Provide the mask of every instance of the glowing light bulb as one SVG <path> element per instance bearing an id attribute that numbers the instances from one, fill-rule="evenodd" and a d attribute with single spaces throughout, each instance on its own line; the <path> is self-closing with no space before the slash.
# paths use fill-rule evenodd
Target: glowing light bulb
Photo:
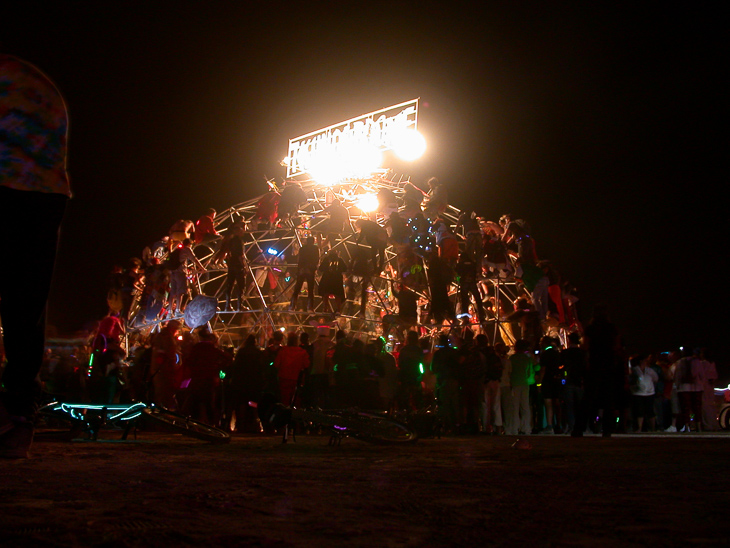
<path id="1" fill-rule="evenodd" d="M 392 147 L 395 153 L 402 159 L 408 161 L 412 161 L 417 159 L 422 156 L 426 149 L 426 143 L 425 139 L 418 131 L 411 129 L 405 129 L 393 134 Z"/>

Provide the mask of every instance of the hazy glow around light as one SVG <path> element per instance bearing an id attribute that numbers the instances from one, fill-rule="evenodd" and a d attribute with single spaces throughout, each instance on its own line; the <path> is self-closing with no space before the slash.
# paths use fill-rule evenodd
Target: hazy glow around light
<path id="1" fill-rule="evenodd" d="M 374 211 L 378 208 L 379 203 L 376 194 L 364 194 L 359 196 L 356 202 L 356 207 L 362 211 L 362 212 L 367 213 Z"/>
<path id="2" fill-rule="evenodd" d="M 367 143 L 349 143 L 345 146 L 334 147 L 313 157 L 304 167 L 314 180 L 323 185 L 331 185 L 346 179 L 368 178 L 379 169 L 382 163 L 382 153 L 378 148 Z"/>
<path id="3" fill-rule="evenodd" d="M 415 160 L 422 156 L 426 149 L 426 142 L 424 137 L 416 130 L 411 129 L 407 129 L 398 132 L 393 136 L 392 147 L 395 153 L 404 160 L 409 161 Z"/>

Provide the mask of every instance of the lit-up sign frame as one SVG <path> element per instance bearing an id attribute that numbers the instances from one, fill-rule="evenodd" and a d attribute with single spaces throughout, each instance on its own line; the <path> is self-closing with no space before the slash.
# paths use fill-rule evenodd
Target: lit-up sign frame
<path id="1" fill-rule="evenodd" d="M 316 158 L 330 155 L 355 144 L 366 144 L 381 151 L 390 150 L 398 134 L 406 130 L 417 130 L 419 98 L 402 103 L 360 116 L 289 140 L 288 155 L 286 160 L 287 174 L 289 178 L 306 173 L 308 167 L 316 162 Z"/>

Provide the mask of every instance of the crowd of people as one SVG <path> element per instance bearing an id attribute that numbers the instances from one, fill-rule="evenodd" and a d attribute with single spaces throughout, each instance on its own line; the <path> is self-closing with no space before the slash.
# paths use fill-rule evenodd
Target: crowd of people
<path id="1" fill-rule="evenodd" d="M 100 358 L 83 376 L 88 398 L 105 400 L 144 395 L 169 408 L 180 409 L 204 421 L 229 426 L 236 416 L 239 430 L 259 430 L 252 403 L 264 398 L 291 404 L 319 407 L 355 406 L 390 412 L 401 410 L 436 413 L 446 432 L 507 434 L 570 433 L 575 437 L 592 430 L 609 436 L 615 431 L 676 431 L 717 429 L 716 408 L 712 389 L 718 373 L 703 353 L 664 353 L 626 358 L 616 329 L 600 307 L 587 329 L 578 322 L 568 285 L 549 261 L 539 260 L 528 222 L 505 215 L 495 223 L 466 212 L 451 226 L 443 216 L 448 205 L 445 187 L 433 177 L 427 193 L 407 182 L 399 196 L 386 187 L 377 194 L 379 223 L 365 216 L 352 220 L 346 207 L 333 195 L 324 211 L 326 218 L 315 224 L 298 214 L 306 195 L 297 183 L 288 183 L 280 193 L 275 185 L 259 200 L 254 218 L 235 220 L 223 235 L 217 232 L 212 208 L 196 222 L 176 221 L 167 236 L 145 250 L 142 260 L 133 259 L 129 269 L 113 271 L 109 301 L 111 313 L 99 325 L 91 351 Z M 296 227 L 309 230 L 287 258 L 296 267 L 288 293 L 289 311 L 304 310 L 338 316 L 345 301 L 359 302 L 358 315 L 365 316 L 369 288 L 375 279 L 387 279 L 396 305 L 392 312 L 382 311 L 380 338 L 331 329 L 336 323 L 321 321 L 314 342 L 308 342 L 313 329 L 270 330 L 265 346 L 261 332 L 248 334 L 240 348 L 218 348 L 217 336 L 206 328 L 189 331 L 175 318 L 139 342 L 126 361 L 121 341 L 135 294 L 141 296 L 143 310 L 174 311 L 184 305 L 187 263 L 204 270 L 193 249 L 202 243 L 214 250 L 210 264 L 226 265 L 227 276 L 222 288 L 226 310 L 243 308 L 244 296 L 251 283 L 277 284 L 269 270 L 262 280 L 250 280 L 247 264 L 264 251 L 247 239 L 249 230 L 276 230 Z M 497 300 L 484 289 L 487 281 L 514 281 L 518 292 L 513 300 Z M 336 243 L 351 234 L 356 247 L 341 257 Z M 486 320 L 498 319 L 499 331 L 490 339 L 483 328 Z M 306 285 L 306 305 L 298 297 Z M 393 253 L 388 261 L 385 251 L 389 245 Z"/>
<path id="2" fill-rule="evenodd" d="M 461 325 L 484 326 L 487 321 L 499 321 L 502 341 L 509 345 L 523 337 L 536 347 L 541 336 L 559 329 L 580 330 L 572 288 L 549 260 L 539 260 L 528 222 L 505 215 L 496 223 L 479 217 L 473 212 L 462 213 L 455 223 L 444 215 L 448 207 L 446 187 L 435 178 L 429 179 L 427 193 L 410 182 L 395 190 L 384 185 L 378 190 L 376 211 L 351 218 L 353 203 L 343 203 L 342 194 L 328 192 L 321 212 L 312 218 L 301 214 L 299 208 L 308 198 L 299 184 L 290 182 L 280 191 L 271 182 L 270 191 L 261 197 L 252 216 L 235 218 L 221 234 L 215 227 L 216 210 L 209 210 L 195 223 L 181 219 L 173 224 L 168 235 L 144 249 L 141 259 L 133 258 L 126 269 L 116 266 L 110 278 L 109 307 L 125 323 L 133 320 L 138 325 L 178 317 L 191 297 L 202 291 L 199 284 L 188 283 L 209 270 L 226 269 L 226 275 L 216 293 L 222 297 L 221 311 L 239 311 L 272 306 L 274 296 L 288 303 L 288 310 L 337 316 L 344 312 L 344 303 L 353 303 L 350 315 L 365 317 L 376 296 L 383 333 L 403 339 L 407 330 Z M 260 246 L 252 233 L 292 234 L 295 227 L 305 231 L 282 251 Z M 513 283 L 518 290 L 513 296 L 491 291 L 496 281 Z M 207 254 L 205 267 L 196 254 L 197 246 Z M 264 307 L 253 302 L 266 297 L 270 301 Z M 305 301 L 299 297 L 306 287 Z"/>
<path id="3" fill-rule="evenodd" d="M 582 336 L 573 331 L 564 346 L 554 337 L 543 336 L 536 350 L 526 339 L 518 339 L 511 348 L 499 341 L 492 345 L 487 336 L 464 327 L 423 337 L 413 329 L 394 348 L 382 337 L 364 339 L 322 324 L 311 342 L 308 333 L 276 330 L 263 347 L 253 333 L 247 336 L 239 348 L 220 347 L 217 336 L 204 327 L 186 332 L 176 319 L 132 348 L 128 357 L 117 343 L 96 354 L 88 366 L 80 361 L 73 368 L 48 358 L 41 373 L 48 390 L 62 397 L 102 402 L 149 400 L 206 422 L 241 432 L 258 432 L 269 425 L 259 422 L 256 404 L 276 402 L 310 408 L 336 408 L 353 407 L 390 413 L 429 413 L 445 434 L 570 434 L 577 438 L 590 431 L 608 436 L 615 432 L 681 432 L 718 430 L 715 392 L 716 368 L 704 349 L 624 357 L 616 328 L 600 307 Z"/>

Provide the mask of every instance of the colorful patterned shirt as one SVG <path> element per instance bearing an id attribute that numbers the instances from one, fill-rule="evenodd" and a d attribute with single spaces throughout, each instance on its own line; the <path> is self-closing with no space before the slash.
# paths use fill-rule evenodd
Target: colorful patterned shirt
<path id="1" fill-rule="evenodd" d="M 38 69 L 31 64 L 9 55 L 0 54 L 0 185 L 19 190 L 71 195 L 66 166 L 68 118 L 65 102 L 55 85 Z"/>

